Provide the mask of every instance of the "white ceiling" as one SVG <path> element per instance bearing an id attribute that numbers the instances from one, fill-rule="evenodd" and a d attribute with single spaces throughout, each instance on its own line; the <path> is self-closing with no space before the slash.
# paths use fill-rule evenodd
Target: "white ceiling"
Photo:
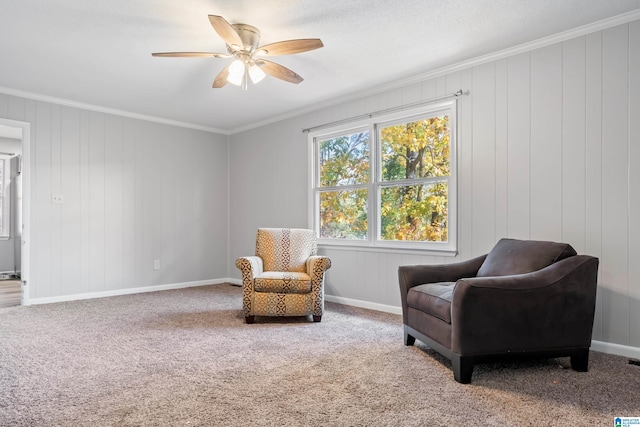
<path id="1" fill-rule="evenodd" d="M 0 0 L 0 88 L 34 94 L 193 124 L 229 132 L 350 94 L 360 93 L 387 84 L 635 10 L 640 9 L 640 0 L 255 0 L 115 0 L 103 1 L 71 0 Z M 296 86 L 270 77 L 245 92 L 230 84 L 219 90 L 211 88 L 214 77 L 231 60 L 211 58 L 154 58 L 150 52 L 169 51 L 202 51 L 225 52 L 225 45 L 206 19 L 208 14 L 222 15 L 231 23 L 245 23 L 258 27 L 262 33 L 261 44 L 296 38 L 322 38 L 325 48 L 299 54 L 270 58 L 302 75 L 306 80 Z"/>

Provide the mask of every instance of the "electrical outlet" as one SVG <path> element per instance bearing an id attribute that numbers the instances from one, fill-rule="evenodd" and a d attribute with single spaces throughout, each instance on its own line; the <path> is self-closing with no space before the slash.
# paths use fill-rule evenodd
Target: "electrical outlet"
<path id="1" fill-rule="evenodd" d="M 64 200 L 64 198 L 62 194 L 58 193 L 53 193 L 52 196 L 52 203 L 55 204 L 62 204 Z"/>
<path id="2" fill-rule="evenodd" d="M 160 270 L 160 260 L 154 260 L 154 270 Z"/>

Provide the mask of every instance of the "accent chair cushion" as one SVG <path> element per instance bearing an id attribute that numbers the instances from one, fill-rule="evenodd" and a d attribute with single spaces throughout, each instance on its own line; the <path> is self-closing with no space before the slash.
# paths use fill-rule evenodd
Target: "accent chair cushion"
<path id="1" fill-rule="evenodd" d="M 577 255 L 576 251 L 568 244 L 544 241 L 540 241 L 508 239 L 501 239 L 494 247 L 488 255 L 478 271 L 477 277 L 500 276 L 523 274 L 539 270 L 565 258 Z"/>
<path id="2" fill-rule="evenodd" d="M 254 283 L 254 290 L 257 292 L 281 293 L 288 294 L 302 294 L 311 292 L 311 277 L 305 273 L 299 272 L 280 272 L 271 271 L 267 272 L 264 272 L 255 278 Z"/>
<path id="3" fill-rule="evenodd" d="M 442 282 L 440 283 L 433 283 L 420 285 L 410 288 L 407 295 L 407 306 L 436 317 L 451 325 L 451 304 L 455 282 Z"/>

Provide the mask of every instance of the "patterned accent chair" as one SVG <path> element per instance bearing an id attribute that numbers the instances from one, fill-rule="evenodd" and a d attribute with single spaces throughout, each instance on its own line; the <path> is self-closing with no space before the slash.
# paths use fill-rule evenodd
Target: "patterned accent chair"
<path id="1" fill-rule="evenodd" d="M 243 290 L 243 307 L 246 323 L 250 324 L 254 322 L 256 316 L 300 316 L 313 315 L 313 322 L 320 322 L 324 308 L 324 273 L 332 266 L 329 257 L 317 256 L 316 236 L 314 230 L 278 228 L 261 228 L 257 230 L 256 247 L 256 255 L 238 258 L 234 264 L 242 272 Z"/>

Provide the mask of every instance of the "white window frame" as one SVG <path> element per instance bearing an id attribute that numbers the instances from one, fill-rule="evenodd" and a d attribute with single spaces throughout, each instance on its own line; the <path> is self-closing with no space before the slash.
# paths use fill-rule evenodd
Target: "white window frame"
<path id="1" fill-rule="evenodd" d="M 457 146 L 457 101 L 454 99 L 377 116 L 364 120 L 309 132 L 308 139 L 310 170 L 309 183 L 309 225 L 319 236 L 319 193 L 326 187 L 320 187 L 319 152 L 319 141 L 364 130 L 370 131 L 370 178 L 366 187 L 368 191 L 368 203 L 367 215 L 368 229 L 367 238 L 362 240 L 318 239 L 318 244 L 322 246 L 335 246 L 343 248 L 353 248 L 358 250 L 391 251 L 419 251 L 447 256 L 455 256 L 457 252 L 457 179 L 458 175 L 457 164 L 458 151 Z M 448 205 L 447 234 L 448 238 L 447 242 L 407 241 L 389 241 L 380 239 L 380 188 L 407 183 L 427 183 L 434 180 L 434 178 L 417 179 L 408 181 L 382 181 L 381 164 L 381 145 L 379 135 L 380 127 L 432 117 L 439 116 L 449 114 L 450 148 L 450 176 L 443 179 L 448 181 Z M 340 189 L 348 190 L 363 186 L 340 186 Z"/>
<path id="2" fill-rule="evenodd" d="M 10 187 L 11 183 L 11 172 L 10 157 L 5 155 L 0 155 L 0 160 L 3 164 L 2 171 L 0 178 L 0 194 L 2 214 L 2 219 L 0 222 L 0 240 L 9 240 L 11 237 L 11 191 Z"/>

